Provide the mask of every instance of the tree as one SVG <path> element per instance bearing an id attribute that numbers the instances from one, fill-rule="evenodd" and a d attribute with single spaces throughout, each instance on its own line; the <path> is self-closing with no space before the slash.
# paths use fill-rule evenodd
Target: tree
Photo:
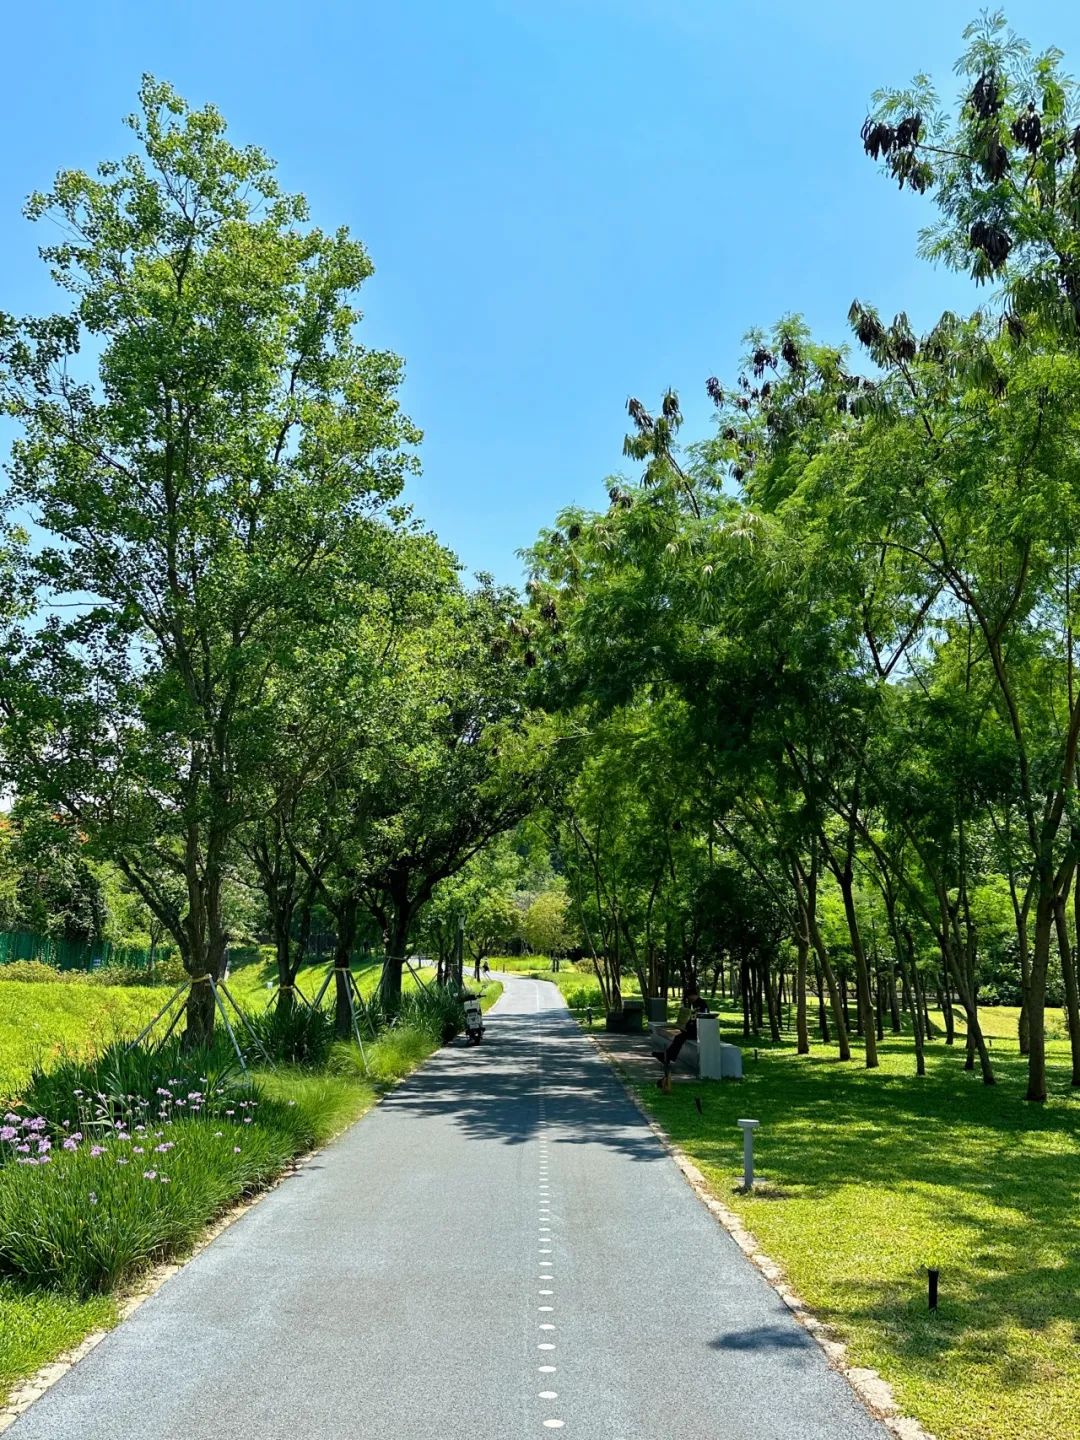
<path id="1" fill-rule="evenodd" d="M 521 930 L 525 942 L 534 953 L 559 957 L 578 943 L 578 937 L 569 916 L 569 897 L 563 889 L 547 889 L 534 897 L 521 919 Z"/>
<path id="2" fill-rule="evenodd" d="M 362 860 L 357 870 L 358 894 L 387 937 L 382 996 L 392 1006 L 400 998 L 402 969 L 412 927 L 439 883 L 457 874 L 494 839 L 512 829 L 533 807 L 546 760 L 543 735 L 531 727 L 520 665 L 506 641 L 516 608 L 512 595 L 483 576 L 477 590 L 452 594 L 433 624 L 420 637 L 422 662 L 402 669 L 396 697 L 400 727 L 386 737 L 369 781 L 358 790 L 354 805 L 356 843 Z"/>
<path id="3" fill-rule="evenodd" d="M 48 539 L 28 568 L 42 600 L 55 607 L 43 628 L 25 631 L 0 680 L 8 772 L 18 789 L 72 818 L 96 853 L 110 855 L 177 944 L 193 984 L 188 1011 L 189 1036 L 203 1039 L 214 1022 L 207 977 L 221 974 L 228 937 L 221 901 L 232 842 L 251 813 L 251 769 L 274 732 L 269 680 L 287 655 L 298 621 L 306 624 L 332 601 L 354 526 L 397 496 L 416 432 L 396 407 L 397 358 L 359 344 L 353 296 L 372 269 L 364 248 L 343 230 L 330 234 L 308 226 L 305 202 L 282 191 L 263 152 L 231 145 L 216 109 L 190 110 L 172 89 L 147 77 L 140 92 L 141 113 L 129 120 L 140 150 L 92 176 L 67 170 L 28 204 L 29 217 L 57 222 L 65 238 L 42 251 L 57 282 L 73 299 L 65 315 L 1 325 L 3 406 L 24 429 L 13 450 L 8 504 L 28 507 Z"/>
<path id="4" fill-rule="evenodd" d="M 866 149 L 900 179 L 915 177 L 917 189 L 931 191 L 939 209 L 939 222 L 924 236 L 924 249 L 955 267 L 969 266 L 976 281 L 997 280 L 1008 309 L 999 343 L 983 342 L 977 360 L 990 396 L 955 438 L 968 466 L 978 455 L 978 470 L 961 469 L 954 451 L 950 473 L 985 477 L 985 485 L 959 494 L 976 502 L 962 514 L 980 521 L 974 546 L 958 527 L 930 533 L 925 560 L 971 616 L 988 656 L 1015 750 L 1019 839 L 1026 853 L 1016 913 L 1025 973 L 1024 1037 L 1029 1053 L 1028 1100 L 1046 1099 L 1044 1010 L 1052 940 L 1077 861 L 1072 839 L 1061 832 L 1073 794 L 1080 725 L 1073 675 L 1076 437 L 1070 424 L 1076 401 L 1077 334 L 1080 329 L 1080 127 L 1076 126 L 1074 85 L 1061 72 L 1059 51 L 1036 56 L 996 12 L 967 28 L 968 48 L 957 66 L 969 85 L 954 117 L 940 107 L 930 82 L 921 78 L 910 91 L 881 91 L 863 132 Z M 1034 668 L 1034 645 L 1056 633 L 1059 624 L 1063 645 L 1055 647 L 1056 693 L 1065 695 L 1066 709 L 1059 725 L 1046 712 L 1044 687 L 1024 684 Z M 1080 1044 L 1074 1040 L 1074 1077 L 1080 1079 Z M 990 434 L 971 421 L 992 415 Z M 1035 920 L 1029 958 L 1027 932 L 1029 914 Z M 1005 578 L 994 572 L 1004 557 Z M 927 436 L 936 449 L 941 432 Z"/>

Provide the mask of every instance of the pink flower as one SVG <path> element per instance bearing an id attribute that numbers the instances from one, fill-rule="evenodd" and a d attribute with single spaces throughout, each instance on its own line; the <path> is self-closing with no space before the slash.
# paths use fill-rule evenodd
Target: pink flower
<path id="1" fill-rule="evenodd" d="M 104 1153 L 104 1147 L 97 1145 L 91 1147 L 90 1152 L 91 1158 L 95 1158 Z"/>
<path id="2" fill-rule="evenodd" d="M 241 1153 L 241 1147 L 237 1146 L 234 1146 L 234 1153 L 238 1154 Z"/>
<path id="3" fill-rule="evenodd" d="M 148 1170 L 143 1172 L 143 1178 L 147 1180 L 152 1180 L 156 1178 L 157 1172 L 154 1170 Z"/>

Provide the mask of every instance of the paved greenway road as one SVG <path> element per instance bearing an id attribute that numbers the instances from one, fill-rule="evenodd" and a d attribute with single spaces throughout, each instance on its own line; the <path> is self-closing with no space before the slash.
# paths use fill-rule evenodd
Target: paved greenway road
<path id="1" fill-rule="evenodd" d="M 560 1431 L 587 1440 L 887 1440 L 767 1285 L 694 1196 L 549 984 L 510 978 L 478 1051 L 451 1046 L 349 1132 L 234 1224 L 43 1397 L 9 1432 L 17 1440 L 512 1440 Z"/>

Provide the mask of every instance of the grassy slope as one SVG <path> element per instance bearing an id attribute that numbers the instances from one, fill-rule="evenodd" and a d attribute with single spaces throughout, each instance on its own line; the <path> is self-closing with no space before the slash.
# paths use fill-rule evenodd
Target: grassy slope
<path id="1" fill-rule="evenodd" d="M 239 1004 L 252 1009 L 263 1009 L 273 994 L 278 973 L 269 948 L 261 961 L 245 964 L 233 971 L 228 980 L 229 990 Z M 373 994 L 379 982 L 382 964 L 381 960 L 355 961 L 352 967 L 362 995 L 366 998 Z M 303 966 L 298 977 L 299 988 L 309 1001 L 313 1003 L 328 972 L 328 964 Z M 403 977 L 403 989 L 405 993 L 419 988 L 420 981 L 407 973 Z M 434 971 L 426 969 L 422 973 L 422 979 L 429 984 L 434 981 Z"/>
<path id="2" fill-rule="evenodd" d="M 0 981 L 0 1097 L 18 1088 L 38 1062 L 46 1066 L 61 1053 L 88 1053 L 119 1037 L 132 1035 L 152 1016 L 170 992 L 155 987 L 131 987 L 57 982 L 39 983 Z"/>
<path id="3" fill-rule="evenodd" d="M 0 980 L 0 1097 L 16 1090 L 37 1063 L 45 1064 L 61 1053 L 88 1053 L 117 1038 L 132 1035 L 157 1012 L 175 986 L 135 987 L 69 982 L 16 982 Z M 264 1009 L 273 992 L 274 965 L 253 962 L 237 969 L 229 978 L 229 989 L 239 1004 L 253 1010 Z M 362 994 L 373 994 L 381 969 L 378 961 L 355 966 Z M 311 967 L 302 973 L 301 986 L 312 1001 L 325 974 L 325 967 Z M 407 975 L 404 990 L 417 989 L 418 982 Z"/>
<path id="4" fill-rule="evenodd" d="M 915 1079 L 910 1041 L 885 1040 L 879 1072 L 837 1063 L 834 1052 L 817 1046 L 812 1057 L 796 1057 L 792 1045 L 759 1046 L 759 1061 L 748 1058 L 742 1086 L 708 1083 L 677 1086 L 669 1097 L 643 1088 L 646 1104 L 675 1141 L 694 1157 L 721 1198 L 740 1213 L 767 1252 L 783 1264 L 802 1297 L 849 1342 L 855 1363 L 873 1366 L 892 1382 L 902 1405 L 944 1440 L 1014 1440 L 1080 1434 L 1080 1212 L 1080 1097 L 1068 1095 L 1067 1044 L 1057 1015 L 1050 1048 L 1052 1100 L 1043 1108 L 1023 1103 L 1024 1067 L 1015 1042 L 1016 1011 L 986 1011 L 1000 1083 L 991 1090 L 962 1070 L 962 1050 L 933 1042 L 925 1079 Z M 734 1190 L 741 1168 L 741 1135 L 735 1120 L 748 1115 L 761 1120 L 756 1153 L 768 1187 L 762 1195 L 744 1196 Z M 935 1316 L 927 1311 L 925 1266 L 941 1269 L 942 1304 Z"/>

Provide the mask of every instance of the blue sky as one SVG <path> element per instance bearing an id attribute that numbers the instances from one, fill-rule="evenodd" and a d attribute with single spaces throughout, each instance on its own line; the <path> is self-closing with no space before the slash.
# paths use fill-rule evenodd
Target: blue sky
<path id="1" fill-rule="evenodd" d="M 844 339 L 846 310 L 854 295 L 922 322 L 976 299 L 967 281 L 930 269 L 914 254 L 921 207 L 876 173 L 857 140 L 871 90 L 928 69 L 949 96 L 957 87 L 950 71 L 977 0 L 909 0 L 902 6 L 867 6 L 864 0 L 456 0 L 260 0 L 56 0 L 7 6 L 0 110 L 0 309 L 23 314 L 54 305 L 21 201 L 62 166 L 87 168 L 128 148 L 121 117 L 131 110 L 142 71 L 170 80 L 192 103 L 217 103 L 238 141 L 259 143 L 277 159 L 283 184 L 307 193 L 318 224 L 348 224 L 369 246 L 377 271 L 364 291 L 365 337 L 406 357 L 405 406 L 424 431 L 423 476 L 409 487 L 415 507 L 472 570 L 487 568 L 509 582 L 521 577 L 516 553 L 567 503 L 601 504 L 604 477 L 620 469 L 627 395 L 652 403 L 669 383 L 681 392 L 689 439 L 710 425 L 704 378 L 733 374 L 746 328 L 798 310 L 824 338 Z M 1028 0 L 1009 14 L 1037 45 L 1057 43 L 1080 71 L 1080 9 L 1073 0 Z"/>

